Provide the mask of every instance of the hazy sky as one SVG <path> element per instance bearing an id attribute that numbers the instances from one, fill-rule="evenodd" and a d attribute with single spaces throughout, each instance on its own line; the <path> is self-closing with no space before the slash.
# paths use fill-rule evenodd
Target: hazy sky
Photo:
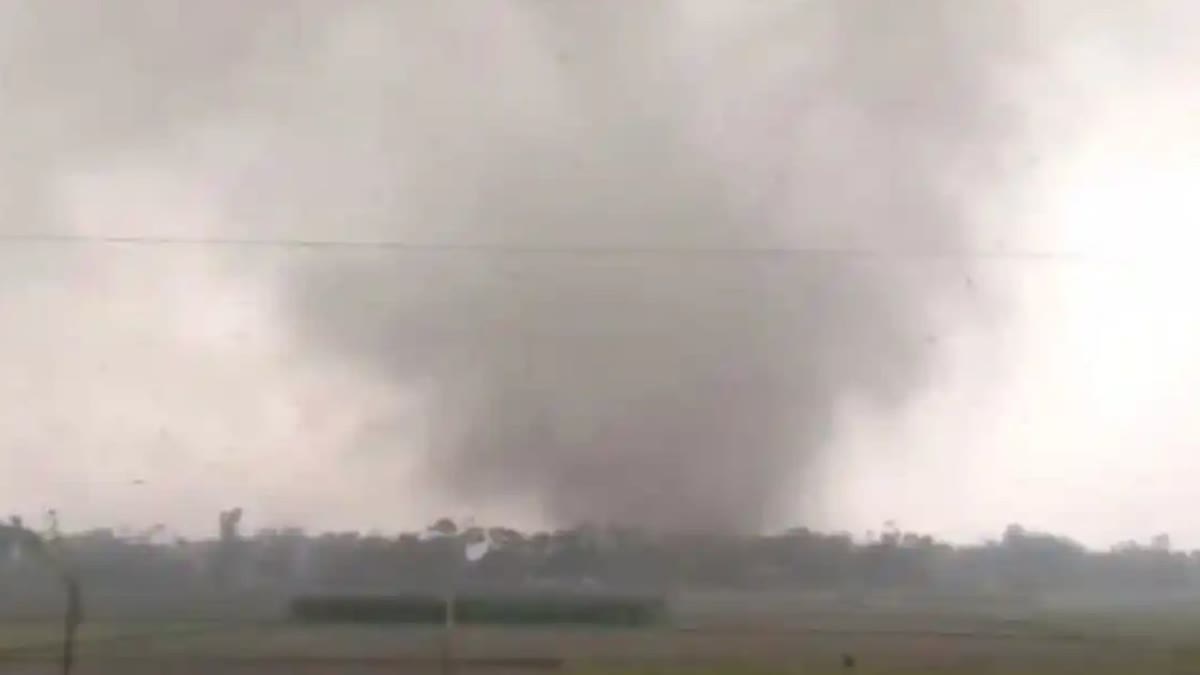
<path id="1" fill-rule="evenodd" d="M 970 195 L 966 259 L 917 256 L 883 228 L 824 231 L 788 246 L 866 245 L 898 268 L 956 278 L 946 313 L 930 323 L 921 379 L 898 406 L 851 395 L 837 398 L 833 434 L 776 524 L 806 523 L 863 532 L 888 520 L 962 541 L 995 535 L 1009 522 L 1067 533 L 1095 546 L 1167 531 L 1182 545 L 1200 546 L 1190 495 L 1200 464 L 1200 429 L 1189 394 L 1200 384 L 1200 319 L 1196 185 L 1200 177 L 1200 49 L 1189 44 L 1200 19 L 1191 2 L 1030 2 L 1013 28 L 995 28 L 1013 54 L 1003 62 L 1005 119 L 1013 121 L 995 168 L 947 167 Z M 417 88 L 429 103 L 404 112 L 416 133 L 397 142 L 428 153 L 427 116 L 458 109 L 460 137 L 438 140 L 460 158 L 477 140 L 507 133 L 506 120 L 555 119 L 566 98 L 559 86 L 488 92 L 478 73 L 483 61 L 526 82 L 546 82 L 546 56 L 528 24 L 504 3 L 420 5 L 282 2 L 210 4 L 80 1 L 54 10 L 16 2 L 0 5 L 0 134 L 8 151 L 0 163 L 0 233 L 97 236 L 373 238 L 380 213 L 429 213 L 462 195 L 412 197 L 382 181 L 328 181 L 305 167 L 378 166 L 387 123 L 337 112 L 383 110 L 379 62 L 396 57 L 429 69 Z M 430 399 L 315 353 L 287 312 L 296 265 L 322 264 L 323 250 L 166 244 L 6 241 L 0 244 L 0 508 L 28 514 L 56 506 L 68 527 L 167 524 L 189 533 L 214 530 L 217 509 L 241 505 L 251 526 L 290 525 L 392 529 L 418 526 L 444 513 L 538 524 L 535 502 L 471 503 L 431 488 L 420 471 L 433 447 Z M 684 90 L 702 81 L 715 111 L 756 125 L 745 137 L 711 132 L 702 113 L 694 139 L 743 177 L 740 151 L 763 141 L 778 72 L 794 66 L 789 21 L 803 23 L 808 2 L 693 1 L 647 64 L 646 82 Z M 917 3 L 923 20 L 948 22 L 947 34 L 972 34 L 1001 3 L 981 1 L 967 13 L 930 0 Z M 582 14 L 564 19 L 635 32 L 652 30 L 617 12 L 568 3 Z M 463 242 L 494 235 L 470 222 L 451 222 L 447 231 Z M 491 109 L 497 129 L 476 130 L 475 106 Z M 86 28 L 98 17 L 110 27 L 103 35 Z M 614 56 L 603 67 L 638 70 Z"/>
<path id="2" fill-rule="evenodd" d="M 1183 47 L 1175 31 L 1162 27 L 1171 17 L 1193 26 L 1195 13 L 1146 10 L 1137 40 L 1117 29 L 1115 39 L 1066 46 L 1055 65 L 1062 79 L 1041 84 L 1023 104 L 1036 111 L 1038 146 L 1022 179 L 1010 188 L 1012 219 L 993 225 L 994 236 L 1014 246 L 1066 254 L 1060 258 L 986 262 L 979 273 L 1004 291 L 1007 315 L 970 335 L 949 336 L 943 386 L 930 388 L 901 418 L 864 424 L 860 418 L 846 420 L 855 459 L 836 463 L 844 490 L 827 516 L 864 529 L 891 509 L 901 523 L 967 538 L 994 531 L 1003 519 L 1066 532 L 1096 546 L 1161 529 L 1187 545 L 1200 545 L 1200 531 L 1188 514 L 1200 434 L 1190 393 L 1200 376 L 1200 309 L 1190 298 L 1200 279 L 1194 259 L 1200 235 L 1195 226 L 1200 211 L 1189 187 L 1200 173 L 1200 100 L 1188 69 L 1197 64 L 1197 52 Z M 883 458 L 871 449 L 881 444 L 904 448 Z M 1135 48 L 1112 50 L 1113 42 Z"/>

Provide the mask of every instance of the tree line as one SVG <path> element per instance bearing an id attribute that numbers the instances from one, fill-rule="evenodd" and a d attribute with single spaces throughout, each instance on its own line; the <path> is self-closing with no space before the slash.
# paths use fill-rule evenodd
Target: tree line
<path id="1" fill-rule="evenodd" d="M 165 537 L 160 531 L 130 537 L 106 529 L 56 535 L 61 552 L 89 593 L 162 597 L 269 591 L 282 594 L 321 590 L 379 593 L 455 585 L 507 589 L 559 587 L 580 590 L 681 591 L 700 590 L 825 592 L 850 601 L 890 594 L 929 598 L 983 598 L 1034 599 L 1053 593 L 1172 597 L 1200 588 L 1200 553 L 1174 550 L 1167 536 L 1154 537 L 1148 544 L 1126 543 L 1106 551 L 1092 551 L 1065 537 L 1009 526 L 997 539 L 973 545 L 954 545 L 888 524 L 880 533 L 858 541 L 847 533 L 824 533 L 802 528 L 761 536 L 702 533 L 656 533 L 634 528 L 589 526 L 545 532 L 522 532 L 512 528 L 463 526 L 444 518 L 422 531 L 390 535 L 353 532 L 310 534 L 298 529 L 272 529 L 242 534 L 240 509 L 221 513 L 217 536 L 199 541 Z M 0 596 L 29 590 L 39 573 L 37 561 L 21 553 L 21 540 L 10 527 L 0 529 Z"/>

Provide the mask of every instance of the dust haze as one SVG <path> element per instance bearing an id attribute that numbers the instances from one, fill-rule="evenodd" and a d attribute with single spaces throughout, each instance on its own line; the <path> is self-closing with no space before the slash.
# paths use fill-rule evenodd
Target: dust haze
<path id="1" fill-rule="evenodd" d="M 364 405 L 338 452 L 414 461 L 439 490 L 471 505 L 531 500 L 553 523 L 620 522 L 670 529 L 755 530 L 796 500 L 794 491 L 823 496 L 812 470 L 830 446 L 833 417 L 850 401 L 892 409 L 928 384 L 940 332 L 990 314 L 988 291 L 971 280 L 984 194 L 1006 178 L 1026 121 L 1013 101 L 1016 78 L 1037 50 L 1029 33 L 1030 4 L 998 2 L 617 2 L 512 0 L 507 2 L 179 2 L 10 3 L 3 8 L 6 75 L 1 127 L 11 150 L 0 163 L 6 232 L 291 240 L 295 248 L 258 248 L 252 266 L 240 247 L 192 248 L 172 259 L 82 247 L 13 256 L 12 288 L 36 314 L 38 284 L 66 276 L 137 286 L 143 270 L 178 269 L 181 259 L 213 280 L 270 289 L 259 310 L 289 354 L 272 372 L 283 381 L 312 362 L 349 374 L 361 389 L 380 388 L 421 401 L 421 414 Z M 231 382 L 178 405 L 192 412 L 236 405 L 238 386 Z M 104 220 L 79 199 L 79 175 L 107 176 L 89 196 L 116 215 Z M 131 325 L 156 326 L 162 317 L 130 309 Z M 204 364 L 166 359 L 177 378 Z M 182 416 L 172 433 L 203 440 Z M 129 199 L 107 192 L 115 174 Z M 339 379 L 328 400 L 354 388 Z M 191 186 L 178 194 L 165 174 Z M 148 305 L 171 308 L 173 295 Z"/>

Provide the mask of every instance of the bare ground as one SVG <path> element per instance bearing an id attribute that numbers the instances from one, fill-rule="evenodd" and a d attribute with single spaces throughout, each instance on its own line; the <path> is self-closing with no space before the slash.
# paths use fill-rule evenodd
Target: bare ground
<path id="1" fill-rule="evenodd" d="M 594 673 L 750 672 L 843 673 L 842 655 L 853 655 L 856 673 L 1136 673 L 1143 674 L 1200 672 L 1191 666 L 1192 654 L 1170 646 L 1139 641 L 1008 634 L 981 635 L 947 632 L 791 629 L 783 630 L 674 630 L 614 631 L 573 629 L 465 629 L 456 636 L 452 675 L 531 675 L 555 671 Z M 243 673 L 319 673 L 323 675 L 383 673 L 444 673 L 441 636 L 434 631 L 401 629 L 305 628 L 255 625 L 201 633 L 95 641 L 82 648 L 76 675 Z M 60 672 L 53 647 L 48 645 L 0 654 L 0 674 L 29 675 Z"/>

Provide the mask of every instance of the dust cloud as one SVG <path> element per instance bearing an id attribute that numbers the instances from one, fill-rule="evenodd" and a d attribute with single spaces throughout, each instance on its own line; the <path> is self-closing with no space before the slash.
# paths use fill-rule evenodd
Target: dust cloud
<path id="1" fill-rule="evenodd" d="M 526 3 L 505 4 L 506 33 L 487 11 L 453 16 L 454 27 L 433 44 L 389 9 L 367 10 L 349 30 L 332 91 L 300 107 L 299 120 L 281 142 L 295 171 L 271 199 L 290 202 L 287 218 L 352 219 L 368 241 L 404 241 L 412 246 L 321 255 L 290 279 L 291 316 L 315 349 L 358 366 L 364 375 L 422 391 L 430 402 L 428 474 L 453 493 L 477 501 L 534 498 L 552 521 L 634 523 L 668 529 L 755 530 L 770 518 L 830 440 L 830 422 L 838 404 L 853 397 L 894 405 L 923 384 L 938 318 L 968 277 L 973 193 L 1003 165 L 1003 151 L 1021 121 L 1006 110 L 1004 68 L 1018 62 L 1019 15 L 953 3 L 777 3 L 755 15 L 725 3 Z"/>
<path id="2" fill-rule="evenodd" d="M 967 293 L 977 197 L 1002 178 L 1023 122 L 1011 103 L 1011 79 L 1027 57 L 1024 4 L 999 2 L 620 2 L 512 0 L 507 2 L 138 2 L 10 3 L 3 9 L 4 103 L 0 117 L 10 151 L 0 163 L 6 236 L 40 232 L 275 241 L 259 253 L 284 261 L 251 273 L 230 263 L 247 245 L 206 252 L 205 273 L 221 278 L 259 275 L 278 293 L 278 321 L 303 359 L 348 369 L 365 384 L 417 395 L 425 402 L 426 421 L 364 409 L 353 439 L 384 454 L 418 436 L 428 451 L 418 459 L 431 488 L 477 503 L 533 500 L 554 523 L 621 522 L 664 528 L 755 530 L 780 509 L 795 486 L 820 493 L 807 471 L 829 445 L 833 414 L 848 400 L 898 406 L 927 381 L 936 334 L 949 322 L 970 321 L 987 303 Z M 209 217 L 148 218 L 136 232 L 119 218 L 74 229 L 63 224 L 62 177 L 115 167 L 137 170 L 169 168 L 203 180 L 192 197 Z M 68 268 L 83 276 L 99 262 L 82 246 L 44 270 L 33 256 L 20 256 L 21 283 Z M 189 435 L 181 418 L 172 432 Z"/>

